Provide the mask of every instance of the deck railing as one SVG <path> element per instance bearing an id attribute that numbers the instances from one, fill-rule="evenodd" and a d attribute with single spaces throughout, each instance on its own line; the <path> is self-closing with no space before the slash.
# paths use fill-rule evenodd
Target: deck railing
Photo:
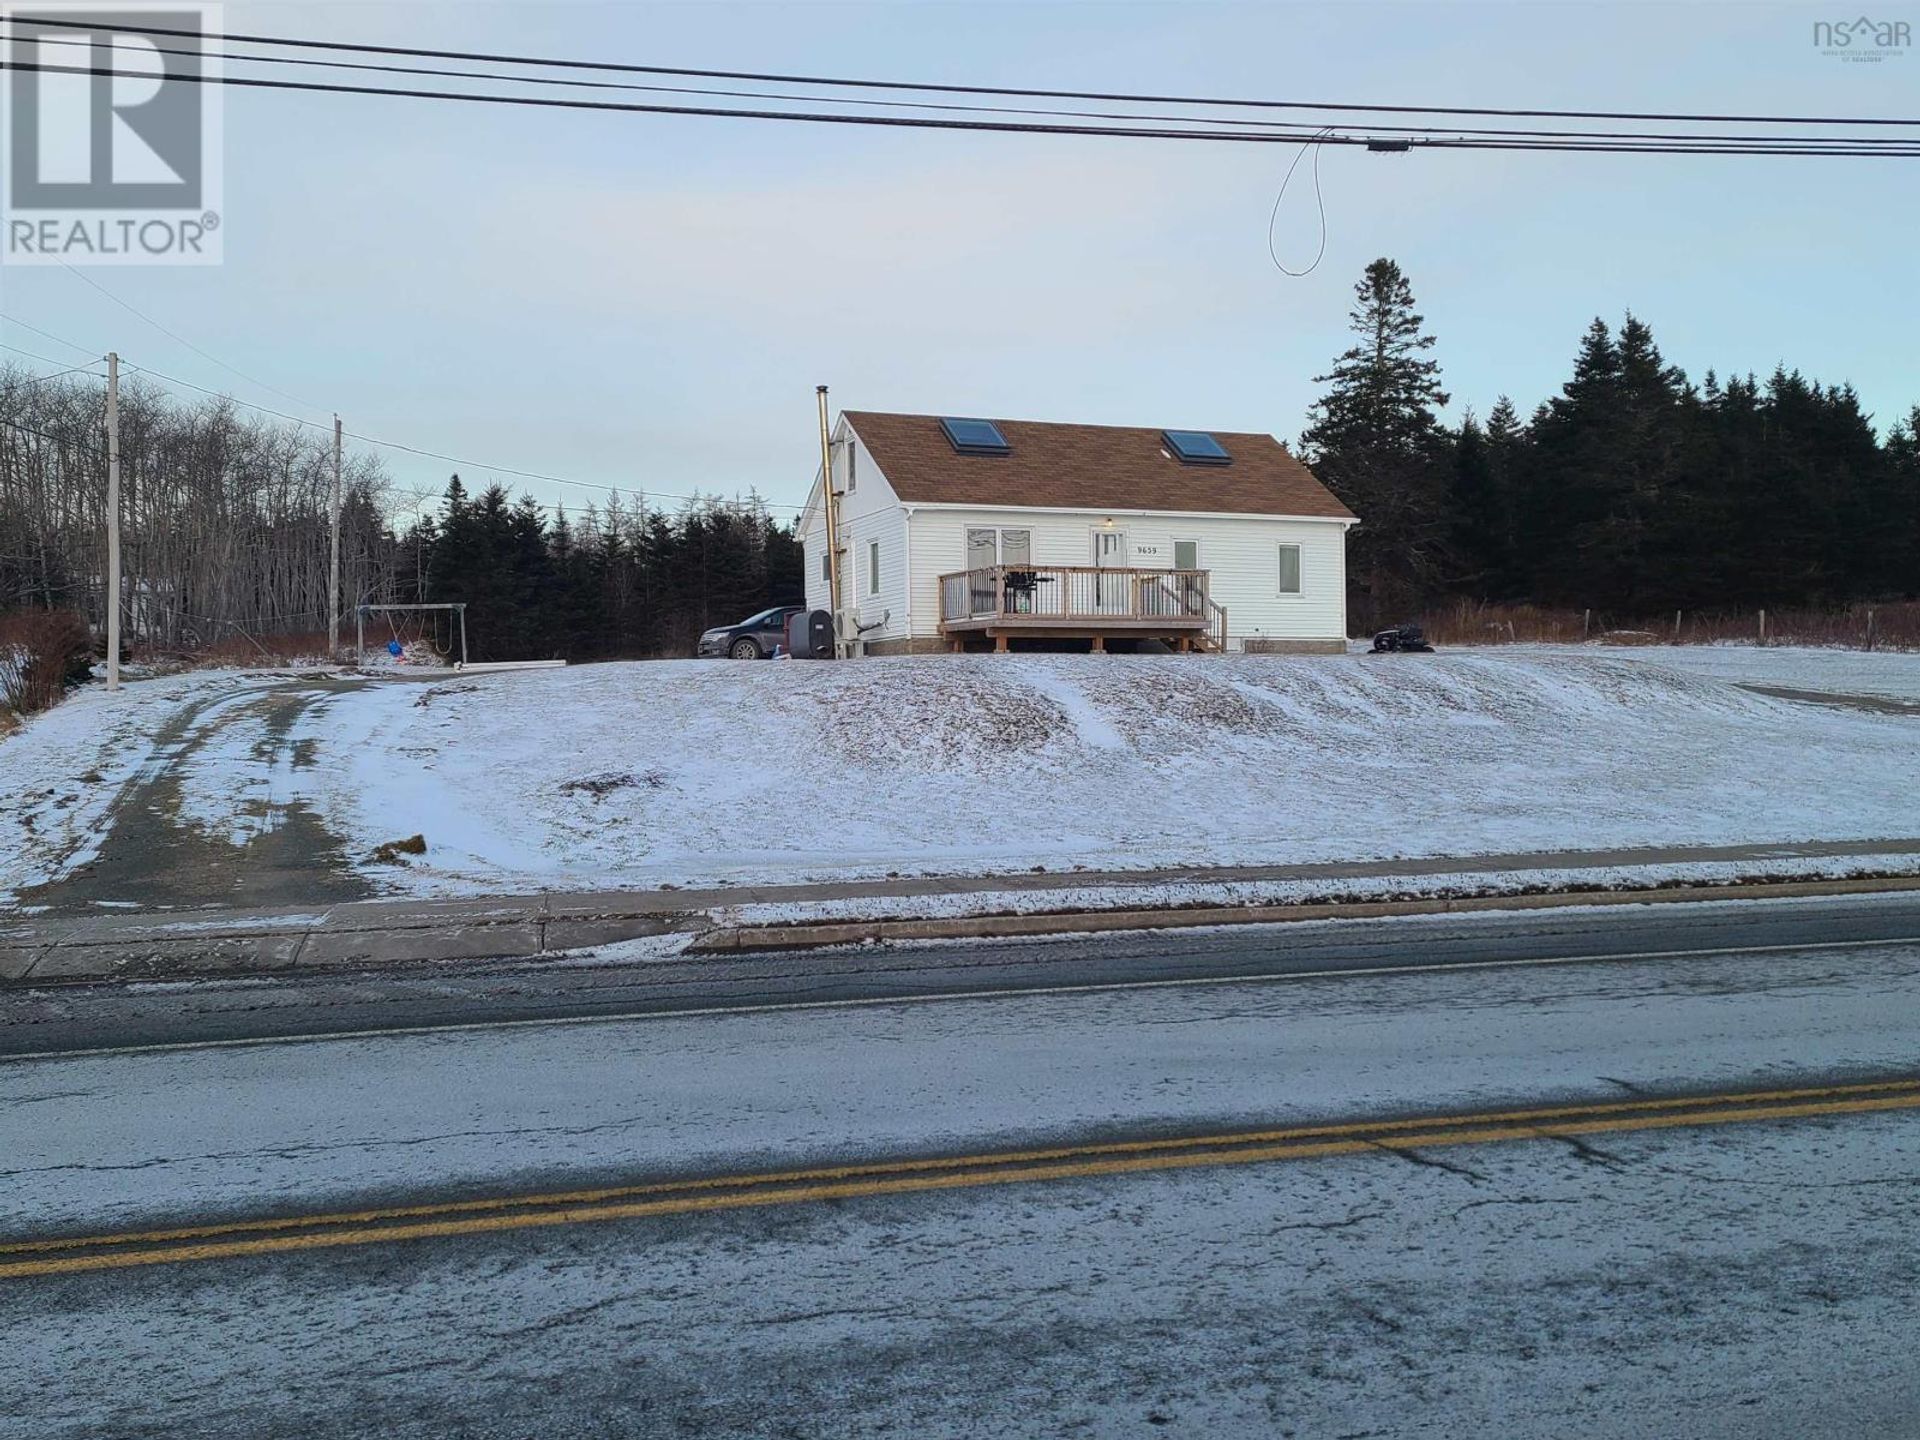
<path id="1" fill-rule="evenodd" d="M 940 613 L 943 624 L 979 621 L 1074 624 L 1080 622 L 1164 620 L 1177 629 L 1206 629 L 1217 607 L 1211 604 L 1208 571 L 1079 566 L 995 565 L 940 576 Z"/>

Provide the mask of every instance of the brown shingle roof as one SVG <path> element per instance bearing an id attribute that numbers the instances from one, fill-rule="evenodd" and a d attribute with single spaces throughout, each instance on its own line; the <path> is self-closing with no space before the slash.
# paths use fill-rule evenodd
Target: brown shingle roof
<path id="1" fill-rule="evenodd" d="M 1183 464 L 1165 452 L 1161 429 L 996 420 L 1011 449 L 1006 455 L 961 454 L 952 449 L 936 416 L 850 411 L 843 413 L 903 502 L 926 503 L 1281 515 L 1353 519 L 1352 513 L 1270 434 L 1211 432 L 1233 458 L 1227 466 Z"/>

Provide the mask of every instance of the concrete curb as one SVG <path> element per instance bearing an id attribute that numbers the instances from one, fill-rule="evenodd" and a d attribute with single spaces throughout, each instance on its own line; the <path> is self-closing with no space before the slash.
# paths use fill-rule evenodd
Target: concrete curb
<path id="1" fill-rule="evenodd" d="M 483 901 L 353 902 L 303 911 L 291 908 L 236 914 L 101 915 L 54 922 L 0 921 L 0 991 L 117 982 L 335 972 L 381 966 L 530 959 L 647 937 L 694 934 L 683 954 L 704 957 L 893 941 L 1011 938 L 1079 933 L 1606 905 L 1823 896 L 1920 889 L 1920 875 L 1882 875 L 1823 880 L 1757 881 L 1478 894 L 1416 899 L 1083 909 L 911 919 L 882 919 L 723 926 L 713 918 L 713 894 L 557 895 Z"/>
<path id="2" fill-rule="evenodd" d="M 32 945 L 9 945 L 6 931 L 0 929 L 0 990 L 128 981 L 329 972 L 383 965 L 527 958 L 696 929 L 711 923 L 705 915 L 682 912 L 588 918 L 525 913 L 508 908 L 497 917 L 417 918 L 411 923 L 382 925 L 264 924 L 242 930 L 182 934 L 184 927 L 155 924 L 146 934 L 109 932 Z"/>
<path id="3" fill-rule="evenodd" d="M 1920 890 L 1920 875 L 1801 881 L 1741 882 L 1634 889 L 1594 889 L 1399 900 L 1080 911 L 730 927 L 705 933 L 687 949 L 692 954 L 804 949 L 892 941 L 1022 937 L 1109 931 L 1281 923 L 1306 920 L 1351 919 L 1585 906 L 1824 896 Z"/>

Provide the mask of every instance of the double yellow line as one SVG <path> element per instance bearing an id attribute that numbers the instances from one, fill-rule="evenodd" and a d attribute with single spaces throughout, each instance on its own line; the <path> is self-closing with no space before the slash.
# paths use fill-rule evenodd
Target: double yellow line
<path id="1" fill-rule="evenodd" d="M 225 1224 L 0 1243 L 0 1279 L 46 1276 L 327 1248 L 478 1235 L 524 1229 L 1007 1184 L 1108 1176 L 1141 1172 L 1567 1137 L 1617 1132 L 1840 1116 L 1920 1108 L 1920 1078 L 1869 1084 L 1735 1093 L 1262 1130 L 704 1178 L 639 1185 L 273 1218 Z"/>

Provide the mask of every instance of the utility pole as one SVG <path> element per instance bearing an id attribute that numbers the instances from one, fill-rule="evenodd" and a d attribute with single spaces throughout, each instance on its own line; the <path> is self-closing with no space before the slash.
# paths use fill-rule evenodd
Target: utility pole
<path id="1" fill-rule="evenodd" d="M 841 634 L 841 608 L 840 557 L 838 517 L 832 462 L 829 422 L 828 388 L 825 384 L 816 386 L 822 461 L 823 494 L 827 540 L 829 591 L 829 607 L 833 616 L 835 658 L 845 658 L 846 646 Z"/>
<path id="2" fill-rule="evenodd" d="M 119 363 L 117 352 L 109 352 L 105 420 L 108 459 L 107 520 L 108 532 L 106 642 L 107 687 L 110 692 L 119 690 L 120 679 L 121 611 L 120 476 L 118 398 Z"/>
<path id="3" fill-rule="evenodd" d="M 328 614 L 328 663 L 337 663 L 339 658 L 340 526 L 342 495 L 342 424 L 337 412 L 333 418 L 332 486 L 329 578 L 326 607 Z"/>

